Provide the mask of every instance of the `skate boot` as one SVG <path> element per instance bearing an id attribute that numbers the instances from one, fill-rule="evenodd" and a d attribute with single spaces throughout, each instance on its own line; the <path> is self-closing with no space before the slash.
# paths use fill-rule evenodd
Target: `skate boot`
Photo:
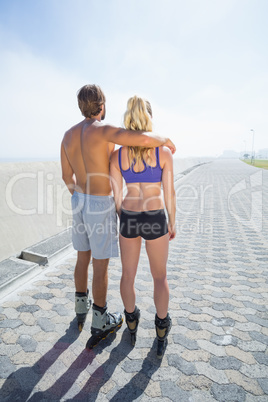
<path id="1" fill-rule="evenodd" d="M 89 291 L 85 292 L 75 292 L 75 311 L 77 319 L 79 332 L 80 331 L 81 332 L 84 326 L 86 319 L 87 314 L 91 306 L 92 302 L 90 298 L 88 296 Z"/>
<path id="2" fill-rule="evenodd" d="M 136 342 L 136 335 L 138 327 L 140 316 L 140 310 L 135 305 L 135 309 L 133 313 L 127 313 L 126 310 L 124 310 L 126 323 L 129 331 L 131 335 L 131 344 L 134 346 Z"/>
<path id="3" fill-rule="evenodd" d="M 166 317 L 167 318 L 161 319 L 159 318 L 156 313 L 155 318 L 156 335 L 158 340 L 157 349 L 157 356 L 160 360 L 162 358 L 167 344 L 167 339 L 168 333 L 169 333 L 172 326 L 172 321 L 168 313 Z"/>
<path id="4" fill-rule="evenodd" d="M 117 312 L 115 313 L 110 313 L 107 309 L 107 305 L 103 308 L 97 306 L 93 304 L 92 312 L 93 314 L 91 330 L 92 335 L 87 342 L 86 347 L 87 349 L 91 349 L 98 344 L 101 340 L 106 338 L 109 333 L 112 333 L 121 327 L 123 322 L 122 314 Z"/>

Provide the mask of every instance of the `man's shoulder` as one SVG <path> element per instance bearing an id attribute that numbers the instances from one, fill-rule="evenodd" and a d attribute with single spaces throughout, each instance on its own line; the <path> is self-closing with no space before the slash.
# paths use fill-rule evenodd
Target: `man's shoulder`
<path id="1" fill-rule="evenodd" d="M 68 138 L 70 137 L 75 133 L 81 130 L 81 129 L 83 125 L 84 121 L 82 121 L 74 125 L 65 132 L 64 135 L 63 140 L 64 138 Z"/>

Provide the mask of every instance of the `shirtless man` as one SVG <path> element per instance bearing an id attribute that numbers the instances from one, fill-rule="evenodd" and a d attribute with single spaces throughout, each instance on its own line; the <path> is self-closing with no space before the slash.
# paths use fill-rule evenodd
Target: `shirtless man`
<path id="1" fill-rule="evenodd" d="M 71 128 L 65 133 L 61 146 L 62 177 L 72 195 L 73 224 L 72 233 L 73 247 L 78 251 L 74 277 L 76 291 L 75 296 L 75 310 L 77 317 L 79 330 L 82 330 L 91 301 L 88 295 L 88 267 L 92 254 L 93 262 L 93 270 L 92 293 L 94 302 L 92 310 L 93 316 L 91 330 L 92 335 L 88 342 L 86 347 L 91 348 L 110 333 L 121 326 L 123 321 L 120 313 L 108 313 L 106 302 L 108 283 L 108 268 L 109 258 L 118 256 L 118 250 L 116 228 L 116 214 L 114 202 L 111 192 L 109 169 L 110 157 L 116 144 L 128 146 L 132 145 L 152 147 L 166 145 L 175 153 L 175 146 L 169 139 L 156 136 L 151 133 L 142 133 L 102 124 L 101 120 L 105 119 L 105 97 L 100 87 L 93 85 L 85 85 L 78 92 L 78 105 L 85 119 Z"/>

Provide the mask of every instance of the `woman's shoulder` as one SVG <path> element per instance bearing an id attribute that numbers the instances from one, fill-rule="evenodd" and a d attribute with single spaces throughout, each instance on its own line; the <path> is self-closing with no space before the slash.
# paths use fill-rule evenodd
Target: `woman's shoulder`
<path id="1" fill-rule="evenodd" d="M 165 165 L 167 165 L 166 166 L 171 164 L 172 166 L 173 157 L 171 152 L 169 148 L 165 146 L 160 146 L 159 149 L 159 160 L 161 168 L 163 169 Z"/>
<path id="2" fill-rule="evenodd" d="M 159 146 L 159 156 L 162 157 L 160 156 L 167 158 L 172 157 L 172 155 L 171 151 L 168 147 L 164 146 Z"/>

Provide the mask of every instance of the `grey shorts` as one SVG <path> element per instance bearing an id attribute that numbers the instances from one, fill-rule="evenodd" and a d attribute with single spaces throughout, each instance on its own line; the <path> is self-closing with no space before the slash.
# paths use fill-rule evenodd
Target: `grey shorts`
<path id="1" fill-rule="evenodd" d="M 76 251 L 86 251 L 91 250 L 93 259 L 104 259 L 114 257 L 118 257 L 118 243 L 117 222 L 117 218 L 113 196 L 97 196 L 74 192 L 71 199 L 73 217 L 72 236 L 73 246 Z"/>

